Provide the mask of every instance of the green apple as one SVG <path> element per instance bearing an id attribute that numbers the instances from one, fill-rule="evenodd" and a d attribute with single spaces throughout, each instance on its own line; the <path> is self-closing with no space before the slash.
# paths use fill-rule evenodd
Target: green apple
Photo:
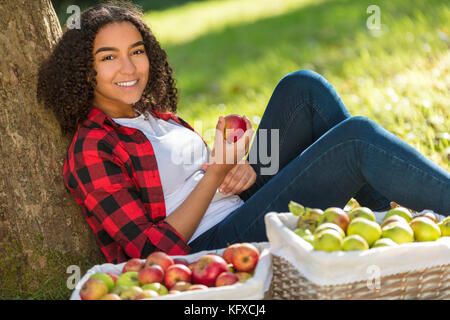
<path id="1" fill-rule="evenodd" d="M 439 223 L 438 224 L 438 225 L 440 229 L 442 238 L 443 237 L 448 236 L 450 236 L 450 217 L 448 217 Z"/>
<path id="2" fill-rule="evenodd" d="M 294 234 L 295 232 L 298 236 L 302 237 L 309 234 L 310 235 L 313 233 L 308 229 L 307 229 L 298 228 L 294 230 Z"/>
<path id="3" fill-rule="evenodd" d="M 342 245 L 342 238 L 340 234 L 340 233 L 335 230 L 331 229 L 326 229 L 316 235 L 313 244 L 314 249 L 329 252 L 340 250 Z"/>
<path id="4" fill-rule="evenodd" d="M 436 215 L 431 212 L 426 212 L 423 214 L 419 216 L 424 217 L 425 217 L 430 219 L 437 224 L 439 222 L 436 216 Z"/>
<path id="5" fill-rule="evenodd" d="M 382 238 L 378 240 L 372 245 L 372 248 L 382 247 L 391 246 L 397 246 L 398 244 L 389 238 Z"/>
<path id="6" fill-rule="evenodd" d="M 348 214 L 350 221 L 354 219 L 355 218 L 360 217 L 365 218 L 372 221 L 376 221 L 375 216 L 373 212 L 370 208 L 366 207 L 359 207 L 352 209 Z"/>
<path id="7" fill-rule="evenodd" d="M 321 209 L 315 208 L 311 208 L 305 207 L 304 210 L 303 214 L 300 215 L 297 222 L 297 227 L 305 230 L 308 229 L 312 231 L 316 229 L 319 220 L 323 212 Z"/>
<path id="8" fill-rule="evenodd" d="M 438 225 L 429 218 L 421 216 L 422 217 L 417 217 L 411 220 L 410 225 L 414 233 L 415 240 L 420 242 L 425 241 L 434 241 L 441 237 L 441 231 Z"/>
<path id="9" fill-rule="evenodd" d="M 317 234 L 324 230 L 328 229 L 332 229 L 335 230 L 340 233 L 341 237 L 343 238 L 345 237 L 345 233 L 342 229 L 341 227 L 334 223 L 324 223 L 320 225 L 315 229 L 314 234 Z"/>
<path id="10" fill-rule="evenodd" d="M 126 272 L 120 275 L 116 282 L 116 286 L 127 286 L 129 287 L 134 286 L 139 286 L 138 273 L 137 271 L 128 271 L 130 272 Z"/>
<path id="11" fill-rule="evenodd" d="M 345 233 L 348 225 L 350 220 L 347 214 L 343 209 L 336 207 L 330 207 L 325 210 L 323 214 L 319 217 L 318 225 L 328 222 L 337 224 Z"/>
<path id="12" fill-rule="evenodd" d="M 382 224 L 381 225 L 382 228 L 390 223 L 395 222 L 402 222 L 408 224 L 407 220 L 403 217 L 398 215 L 393 215 L 384 220 Z"/>
<path id="13" fill-rule="evenodd" d="M 370 248 L 373 243 L 381 237 L 381 227 L 377 222 L 366 219 L 366 218 L 359 217 L 353 219 L 350 223 L 347 230 L 347 236 L 354 235 L 358 235 L 364 238 L 367 242 Z"/>
<path id="14" fill-rule="evenodd" d="M 111 293 L 117 294 L 119 297 L 124 291 L 129 290 L 127 289 L 131 286 L 119 285 L 117 285 L 112 289 Z"/>
<path id="15" fill-rule="evenodd" d="M 314 235 L 310 234 L 309 234 L 302 236 L 303 239 L 308 242 L 312 244 L 314 243 L 314 239 L 315 239 Z"/>
<path id="16" fill-rule="evenodd" d="M 98 279 L 104 281 L 108 288 L 108 291 L 110 291 L 114 288 L 115 284 L 114 281 L 108 274 L 104 273 L 95 273 L 89 278 Z"/>
<path id="17" fill-rule="evenodd" d="M 385 220 L 391 216 L 398 215 L 403 217 L 409 223 L 412 219 L 413 218 L 411 212 L 407 209 L 403 207 L 395 207 L 397 208 L 390 209 L 386 214 L 384 218 L 384 220 Z"/>
<path id="18" fill-rule="evenodd" d="M 121 293 L 120 298 L 123 300 L 135 300 L 139 295 L 143 293 L 143 289 L 138 286 L 133 286 L 135 285 L 128 287 L 128 289 Z"/>
<path id="19" fill-rule="evenodd" d="M 389 238 L 398 244 L 408 243 L 414 241 L 414 233 L 410 226 L 407 224 L 400 222 L 393 222 L 389 224 L 382 228 L 382 238 Z"/>
<path id="20" fill-rule="evenodd" d="M 305 207 L 298 203 L 293 201 L 290 201 L 288 204 L 288 208 L 291 213 L 297 216 L 299 216 L 303 215 L 305 211 Z"/>
<path id="21" fill-rule="evenodd" d="M 345 237 L 342 242 L 342 250 L 346 251 L 363 250 L 368 250 L 369 246 L 366 240 L 362 237 L 356 234 Z"/>
<path id="22" fill-rule="evenodd" d="M 147 290 L 153 290 L 157 292 L 160 296 L 168 294 L 168 290 L 163 284 L 159 283 L 149 283 L 151 284 L 146 284 L 141 287 L 144 291 Z"/>
<path id="23" fill-rule="evenodd" d="M 324 211 L 318 208 L 310 208 L 306 207 L 305 210 L 305 215 L 307 218 L 308 219 L 314 221 L 316 226 L 317 226 L 318 222 L 319 221 L 321 216 L 323 215 Z"/>

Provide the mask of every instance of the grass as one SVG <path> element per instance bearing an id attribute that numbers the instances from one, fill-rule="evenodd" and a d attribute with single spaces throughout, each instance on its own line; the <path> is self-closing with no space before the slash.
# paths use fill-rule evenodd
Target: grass
<path id="1" fill-rule="evenodd" d="M 218 116 L 232 113 L 245 114 L 252 120 L 256 129 L 269 99 L 278 81 L 287 73 L 301 69 L 315 70 L 325 76 L 339 93 L 352 115 L 362 115 L 371 118 L 417 149 L 443 168 L 449 170 L 450 158 L 450 110 L 448 94 L 450 83 L 449 27 L 450 7 L 443 2 L 435 0 L 423 1 L 377 1 L 381 14 L 382 31 L 375 33 L 366 28 L 367 8 L 374 1 L 331 0 L 327 1 L 297 0 L 223 0 L 194 2 L 160 11 L 152 11 L 145 15 L 145 19 L 167 52 L 180 90 L 179 114 L 189 122 L 203 121 L 201 131 L 215 127 Z M 213 137 L 206 135 L 205 140 L 212 146 Z"/>

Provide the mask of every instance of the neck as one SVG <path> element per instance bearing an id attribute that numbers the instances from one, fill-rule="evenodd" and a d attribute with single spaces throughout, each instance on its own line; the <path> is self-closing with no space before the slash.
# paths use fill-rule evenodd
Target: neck
<path id="1" fill-rule="evenodd" d="M 113 118 L 133 118 L 138 116 L 138 115 L 134 109 L 134 106 L 125 104 L 119 106 L 119 105 L 112 103 L 103 103 L 99 101 L 95 97 L 92 104 L 96 107 L 101 110 L 110 117 Z"/>

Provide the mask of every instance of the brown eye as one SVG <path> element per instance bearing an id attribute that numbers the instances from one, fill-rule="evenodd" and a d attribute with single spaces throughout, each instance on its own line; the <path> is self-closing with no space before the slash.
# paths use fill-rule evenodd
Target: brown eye
<path id="1" fill-rule="evenodd" d="M 101 61 L 112 60 L 113 56 L 111 55 L 107 55 L 109 56 L 105 56 L 105 57 L 101 59 Z M 110 58 L 112 59 L 109 59 Z"/>
<path id="2" fill-rule="evenodd" d="M 135 53 L 140 54 L 145 53 L 145 50 L 141 49 L 137 49 L 139 50 L 136 50 L 132 53 L 135 54 L 137 54 Z"/>

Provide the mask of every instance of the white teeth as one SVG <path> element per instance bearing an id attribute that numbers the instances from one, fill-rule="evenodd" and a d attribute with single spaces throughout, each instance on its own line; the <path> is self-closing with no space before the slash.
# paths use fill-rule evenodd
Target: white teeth
<path id="1" fill-rule="evenodd" d="M 118 85 L 124 87 L 132 86 L 136 84 L 138 80 L 133 80 L 135 81 L 125 82 L 121 82 L 115 83 Z"/>

